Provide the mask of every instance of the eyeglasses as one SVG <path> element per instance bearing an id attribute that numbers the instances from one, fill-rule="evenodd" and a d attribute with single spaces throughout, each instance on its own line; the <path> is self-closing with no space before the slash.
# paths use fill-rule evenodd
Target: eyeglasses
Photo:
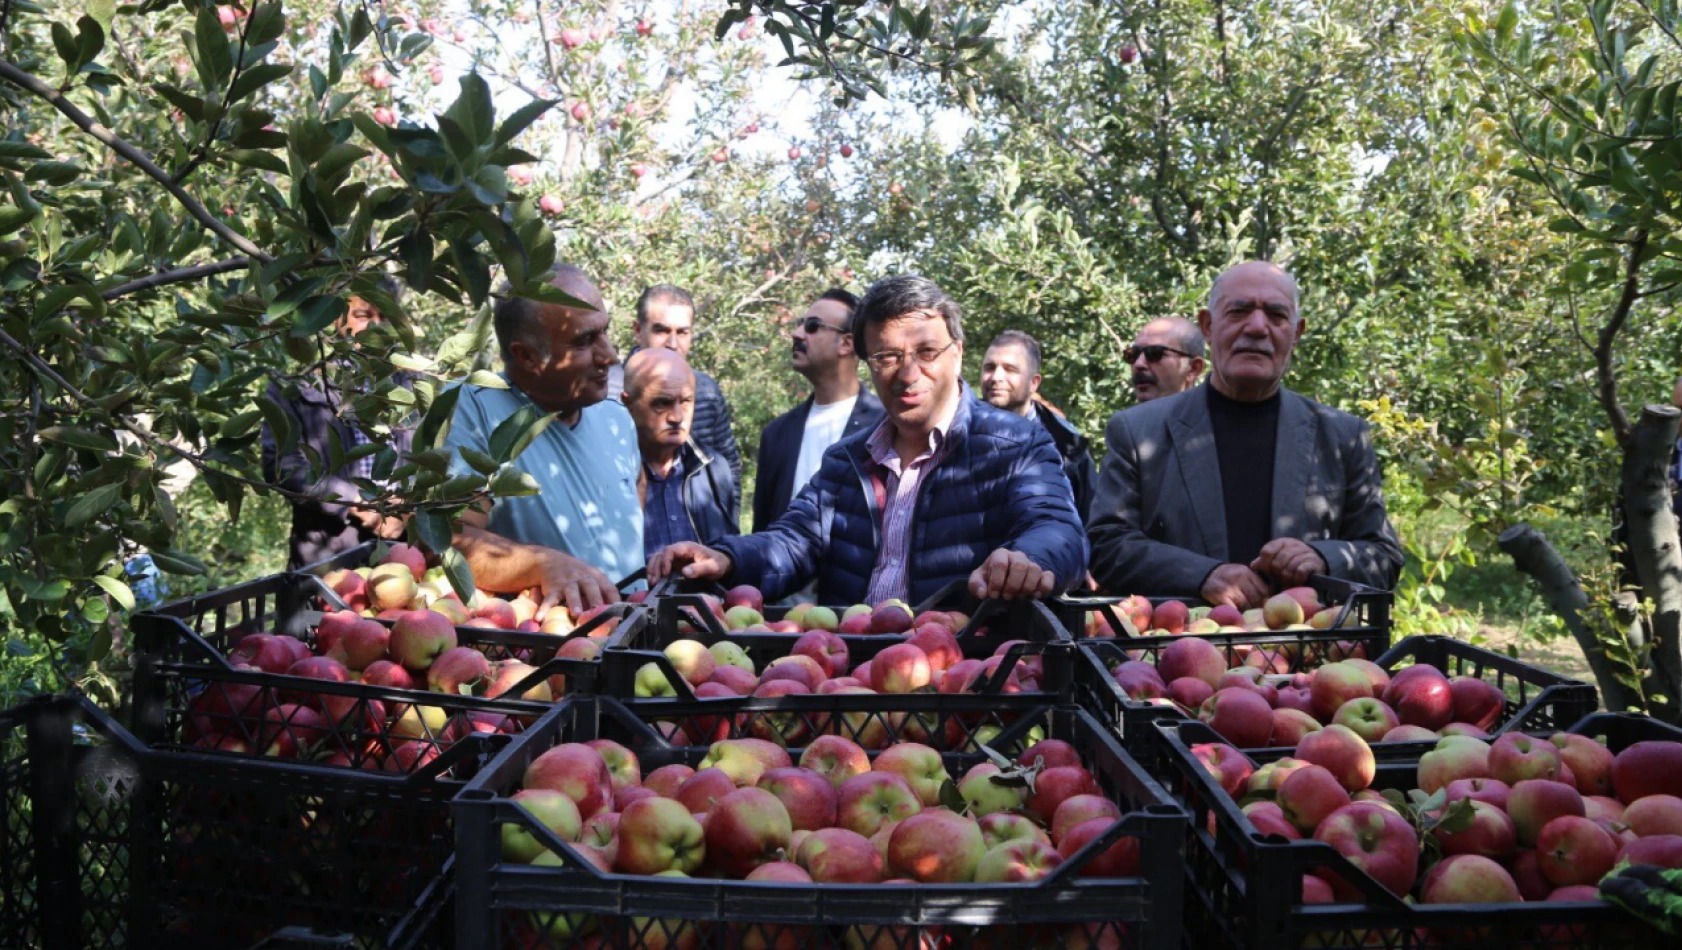
<path id="1" fill-rule="evenodd" d="M 866 357 L 867 362 L 875 372 L 889 373 L 899 371 L 907 355 L 902 351 L 893 350 L 875 353 Z M 957 344 L 955 340 L 941 347 L 925 346 L 913 351 L 912 355 L 921 366 L 931 365 L 947 351 Z"/>
<path id="2" fill-rule="evenodd" d="M 808 336 L 814 335 L 821 329 L 827 329 L 842 334 L 850 332 L 845 328 L 825 323 L 817 316 L 808 316 L 795 324 Z"/>
<path id="3" fill-rule="evenodd" d="M 1162 360 L 1166 353 L 1172 353 L 1189 358 L 1193 358 L 1192 354 L 1164 345 L 1134 346 L 1130 345 L 1123 352 L 1124 361 L 1129 364 L 1136 362 L 1139 356 L 1143 355 L 1149 363 L 1156 363 Z"/>

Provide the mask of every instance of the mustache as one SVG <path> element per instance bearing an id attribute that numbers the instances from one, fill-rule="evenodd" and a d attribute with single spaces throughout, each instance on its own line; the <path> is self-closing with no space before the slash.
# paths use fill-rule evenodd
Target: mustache
<path id="1" fill-rule="evenodd" d="M 1232 351 L 1234 354 L 1241 353 L 1251 353 L 1271 357 L 1275 355 L 1274 348 L 1270 346 L 1252 345 L 1245 346 L 1235 346 Z"/>
<path id="2" fill-rule="evenodd" d="M 798 353 L 806 353 L 808 349 L 807 344 L 803 341 L 797 340 L 792 342 L 792 351 Z"/>
<path id="3" fill-rule="evenodd" d="M 1135 371 L 1132 375 L 1132 381 L 1134 385 L 1147 384 L 1154 384 L 1158 383 L 1158 379 L 1152 373 L 1141 371 Z"/>

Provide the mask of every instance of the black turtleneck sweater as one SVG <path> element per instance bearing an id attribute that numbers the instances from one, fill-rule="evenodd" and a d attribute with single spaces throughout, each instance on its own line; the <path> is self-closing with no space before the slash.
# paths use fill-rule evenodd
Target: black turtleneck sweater
<path id="1" fill-rule="evenodd" d="M 1208 406 L 1218 457 L 1226 524 L 1229 562 L 1247 565 L 1258 556 L 1261 549 L 1271 538 L 1271 500 L 1280 403 L 1279 392 L 1260 402 L 1239 402 L 1222 395 L 1212 385 L 1206 387 Z"/>

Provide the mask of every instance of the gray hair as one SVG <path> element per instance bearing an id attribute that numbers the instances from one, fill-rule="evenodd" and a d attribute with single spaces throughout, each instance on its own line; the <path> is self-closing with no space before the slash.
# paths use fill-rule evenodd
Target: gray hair
<path id="1" fill-rule="evenodd" d="M 1228 268 L 1218 275 L 1212 283 L 1207 298 L 1206 309 L 1213 315 L 1217 313 L 1216 307 L 1222 283 L 1233 270 L 1251 263 L 1265 263 L 1277 270 L 1288 281 L 1291 293 L 1292 309 L 1296 316 L 1296 323 L 1302 322 L 1302 313 L 1300 307 L 1300 291 L 1294 275 L 1282 267 L 1269 261 L 1246 261 Z"/>
<path id="2" fill-rule="evenodd" d="M 880 279 L 872 284 L 859 304 L 853 319 L 854 349 L 861 355 L 869 355 L 864 333 L 871 326 L 879 326 L 899 317 L 920 311 L 931 311 L 941 315 L 952 339 L 961 344 L 964 339 L 959 305 L 930 279 L 916 275 L 899 275 Z"/>
<path id="3" fill-rule="evenodd" d="M 499 297 L 493 312 L 493 322 L 504 367 L 512 365 L 512 345 L 518 341 L 546 360 L 550 355 L 550 332 L 537 302 L 513 295 L 511 287 L 505 284 L 500 290 Z M 562 263 L 556 265 L 547 276 L 547 282 L 559 287 L 569 280 L 589 281 L 588 275 L 582 268 L 569 264 Z"/>

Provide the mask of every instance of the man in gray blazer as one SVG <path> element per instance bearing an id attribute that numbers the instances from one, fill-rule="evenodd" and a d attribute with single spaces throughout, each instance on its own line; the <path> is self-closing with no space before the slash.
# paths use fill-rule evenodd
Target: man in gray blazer
<path id="1" fill-rule="evenodd" d="M 1153 400 L 1114 415 L 1107 426 L 1107 448 L 1089 521 L 1093 576 L 1102 587 L 1114 593 L 1197 597 L 1246 609 L 1259 606 L 1273 592 L 1301 584 L 1312 574 L 1327 574 L 1386 589 L 1394 585 L 1404 557 L 1384 508 L 1380 473 L 1366 422 L 1280 387 L 1293 349 L 1305 329 L 1294 277 L 1270 262 L 1253 261 L 1234 266 L 1216 279 L 1198 323 L 1210 346 L 1211 376 L 1207 383 L 1175 396 Z"/>

